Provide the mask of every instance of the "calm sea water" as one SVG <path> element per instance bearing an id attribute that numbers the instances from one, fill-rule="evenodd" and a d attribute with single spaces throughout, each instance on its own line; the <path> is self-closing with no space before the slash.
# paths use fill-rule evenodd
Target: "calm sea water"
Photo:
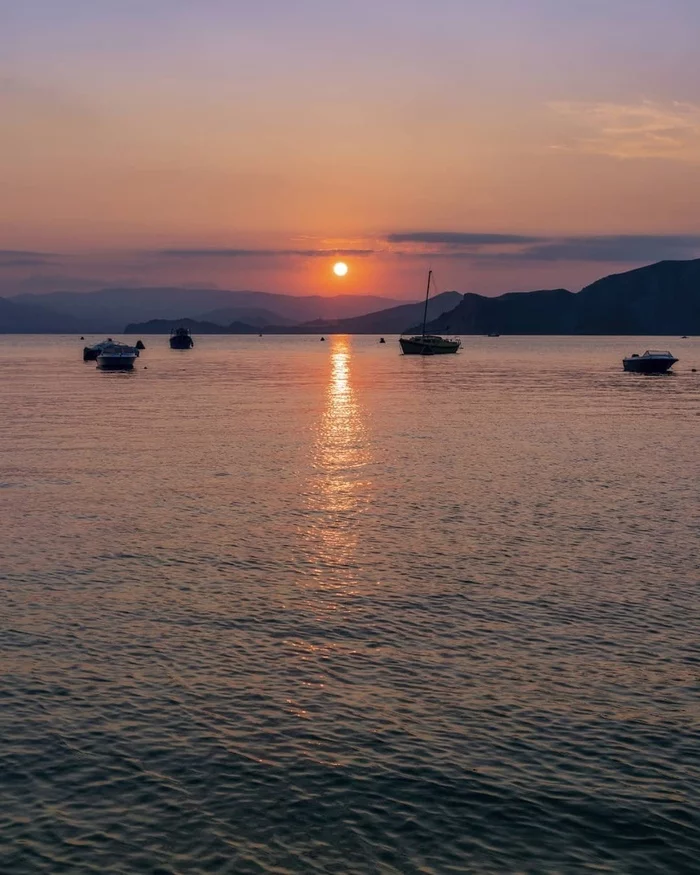
<path id="1" fill-rule="evenodd" d="M 82 342 L 72 337 L 0 337 L 0 668 L 0 871 L 7 873 L 516 873 L 691 873 L 700 868 L 700 604 L 698 485 L 700 481 L 700 340 L 613 338 L 468 338 L 458 357 L 401 357 L 395 339 L 334 337 L 205 337 L 189 352 L 169 351 L 165 337 L 149 337 L 134 374 L 109 374 L 81 361 Z M 650 346 L 673 350 L 681 358 L 673 376 L 647 377 L 622 373 L 621 356 Z"/>

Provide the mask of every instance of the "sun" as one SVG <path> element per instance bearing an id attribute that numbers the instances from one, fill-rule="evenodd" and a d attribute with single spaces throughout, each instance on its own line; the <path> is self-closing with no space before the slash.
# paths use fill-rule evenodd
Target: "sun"
<path id="1" fill-rule="evenodd" d="M 333 267 L 333 271 L 336 276 L 341 277 L 345 276 L 348 272 L 348 265 L 343 262 L 336 262 Z"/>

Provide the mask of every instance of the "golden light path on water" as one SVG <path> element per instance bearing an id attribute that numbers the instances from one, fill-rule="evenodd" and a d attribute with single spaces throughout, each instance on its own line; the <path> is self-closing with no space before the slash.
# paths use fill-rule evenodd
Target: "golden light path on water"
<path id="1" fill-rule="evenodd" d="M 371 501 L 372 483 L 366 472 L 372 458 L 370 439 L 362 405 L 353 386 L 353 370 L 352 348 L 347 336 L 339 335 L 331 338 L 330 371 L 324 406 L 313 447 L 313 477 L 307 495 L 307 507 L 313 517 L 306 534 L 312 546 L 315 576 L 322 578 L 324 588 L 330 587 L 348 592 L 354 579 L 353 567 L 357 559 L 358 534 L 357 520 Z"/>

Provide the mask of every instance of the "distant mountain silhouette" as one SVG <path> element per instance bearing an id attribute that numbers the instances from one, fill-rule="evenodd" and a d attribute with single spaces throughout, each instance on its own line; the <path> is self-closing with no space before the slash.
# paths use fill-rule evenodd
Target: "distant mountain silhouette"
<path id="1" fill-rule="evenodd" d="M 315 330 L 322 330 L 332 333 L 365 334 L 399 334 L 411 326 L 416 319 L 423 320 L 424 302 L 405 304 L 355 317 L 337 320 L 318 320 L 307 323 L 303 327 Z M 428 319 L 434 319 L 454 308 L 463 297 L 459 292 L 449 291 L 435 296 L 428 301 Z"/>
<path id="2" fill-rule="evenodd" d="M 286 318 L 279 313 L 262 307 L 225 307 L 198 314 L 195 318 L 200 321 L 211 322 L 221 325 L 229 325 L 233 322 L 242 322 L 255 327 L 264 327 L 268 325 L 288 325 L 297 324 L 299 320 Z"/>
<path id="3" fill-rule="evenodd" d="M 266 325 L 263 330 L 268 334 L 333 333 L 371 334 L 380 333 L 400 333 L 415 319 L 423 314 L 424 302 L 406 304 L 378 311 L 362 316 L 340 320 L 315 320 L 295 325 Z M 225 326 L 217 325 L 211 322 L 186 319 L 156 320 L 128 324 L 123 332 L 130 334 L 168 333 L 175 327 L 183 326 L 188 328 L 194 333 L 226 333 L 241 334 L 258 333 L 261 327 L 237 320 Z M 445 292 L 429 300 L 428 315 L 435 317 L 454 306 L 462 297 L 458 292 Z"/>
<path id="4" fill-rule="evenodd" d="M 563 289 L 506 294 L 492 299 L 475 294 L 465 294 L 456 308 L 429 323 L 428 330 L 435 333 L 482 334 L 610 334 L 653 335 L 700 334 L 700 259 L 686 261 L 665 261 L 598 280 L 576 294 Z"/>
<path id="5" fill-rule="evenodd" d="M 83 333 L 87 330 L 83 321 L 61 313 L 55 312 L 45 307 L 35 305 L 31 303 L 18 303 L 5 298 L 0 298 L 0 333 Z"/>
<path id="6" fill-rule="evenodd" d="M 250 291 L 237 291 L 172 287 L 151 288 L 110 288 L 89 292 L 56 292 L 34 295 L 25 294 L 8 299 L 16 303 L 49 307 L 56 312 L 82 320 L 92 332 L 119 332 L 125 323 L 156 319 L 203 318 L 207 321 L 218 321 L 211 318 L 211 311 L 225 310 L 227 324 L 234 320 L 250 321 L 244 310 L 268 311 L 270 320 L 282 323 L 298 323 L 320 318 L 337 319 L 357 316 L 369 311 L 400 304 L 397 300 L 370 295 L 310 296 L 306 297 Z M 261 312 L 251 320 L 257 324 Z"/>
<path id="7" fill-rule="evenodd" d="M 279 318 L 282 324 L 264 324 L 265 333 L 341 332 L 346 333 L 399 333 L 412 327 L 420 329 L 422 303 L 407 304 L 376 296 L 297 297 L 256 292 L 173 288 L 143 289 L 107 289 L 90 293 L 57 292 L 44 295 L 24 295 L 9 299 L 0 297 L 0 333 L 116 333 L 128 322 L 129 333 L 168 333 L 174 325 L 186 324 L 194 333 L 254 333 L 260 330 L 263 320 Z M 700 334 L 700 259 L 687 261 L 666 261 L 600 279 L 576 294 L 563 289 L 510 293 L 494 298 L 448 291 L 430 301 L 428 330 L 438 333 L 485 334 Z M 217 324 L 219 318 L 226 319 L 226 325 Z"/>
<path id="8" fill-rule="evenodd" d="M 185 318 L 183 319 L 168 320 L 158 319 L 135 323 L 130 323 L 124 329 L 123 334 L 169 334 L 174 328 L 186 327 L 194 334 L 220 334 L 233 333 L 246 334 L 259 333 L 261 328 L 235 320 L 228 327 L 212 322 Z"/>

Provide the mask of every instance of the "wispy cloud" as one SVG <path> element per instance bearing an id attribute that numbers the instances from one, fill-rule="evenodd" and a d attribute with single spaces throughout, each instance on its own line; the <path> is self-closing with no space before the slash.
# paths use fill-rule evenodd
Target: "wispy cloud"
<path id="1" fill-rule="evenodd" d="M 374 254 L 375 250 L 371 249 L 250 249 L 225 248 L 221 249 L 162 249 L 151 253 L 159 257 L 189 259 L 200 259 L 213 258 L 217 259 L 240 258 L 319 257 L 365 257 Z"/>
<path id="2" fill-rule="evenodd" d="M 548 105 L 553 111 L 568 118 L 576 129 L 564 142 L 554 145 L 556 149 L 606 155 L 622 159 L 657 158 L 689 162 L 700 162 L 700 106 L 685 102 L 664 103 L 646 100 L 635 104 L 622 104 L 607 102 L 554 102 Z"/>
<path id="3" fill-rule="evenodd" d="M 529 247 L 515 256 L 521 260 L 534 261 L 562 261 L 636 263 L 669 259 L 682 259 L 700 256 L 700 235 L 611 235 L 605 236 L 571 237 L 552 240 Z"/>
<path id="4" fill-rule="evenodd" d="M 390 233 L 385 238 L 386 242 L 395 244 L 406 243 L 435 244 L 458 247 L 518 244 L 527 244 L 539 242 L 542 238 L 515 234 L 481 233 L 445 231 L 417 231 L 413 232 Z"/>
<path id="5" fill-rule="evenodd" d="M 19 250 L 0 250 L 0 269 L 6 269 L 20 267 L 33 267 L 51 265 L 55 260 L 56 256 L 50 253 L 45 253 L 33 251 Z"/>
<path id="6" fill-rule="evenodd" d="M 640 264 L 667 259 L 685 259 L 700 256 L 700 235 L 685 234 L 675 235 L 594 235 L 559 237 L 487 234 L 452 232 L 413 232 L 387 235 L 386 240 L 395 246 L 393 254 L 404 257 L 461 259 L 497 265 L 516 262 L 586 262 Z"/>

